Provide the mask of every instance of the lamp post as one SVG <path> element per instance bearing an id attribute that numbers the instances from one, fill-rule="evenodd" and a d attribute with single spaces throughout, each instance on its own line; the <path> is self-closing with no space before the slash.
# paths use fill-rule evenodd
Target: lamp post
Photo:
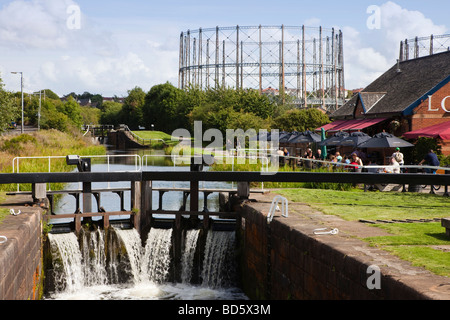
<path id="1" fill-rule="evenodd" d="M 23 85 L 23 72 L 10 72 L 13 74 L 20 74 L 21 76 L 21 132 L 23 135 L 24 131 L 24 102 Z"/>

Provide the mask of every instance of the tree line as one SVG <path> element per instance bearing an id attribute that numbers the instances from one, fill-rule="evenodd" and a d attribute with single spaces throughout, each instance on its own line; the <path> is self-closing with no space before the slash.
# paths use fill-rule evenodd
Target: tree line
<path id="1" fill-rule="evenodd" d="M 128 95 L 124 98 L 105 101 L 101 95 L 86 92 L 81 95 L 72 92 L 61 99 L 50 90 L 45 90 L 40 99 L 38 94 L 30 95 L 26 93 L 24 101 L 24 113 L 25 123 L 31 125 L 39 125 L 41 129 L 56 129 L 62 131 L 70 131 L 83 125 L 96 124 L 104 124 L 113 125 L 126 124 L 133 130 L 145 128 L 170 133 L 179 128 L 193 129 L 194 121 L 202 121 L 204 130 L 212 128 L 218 129 L 223 132 L 227 129 L 278 129 L 282 131 L 304 131 L 308 129 L 314 129 L 329 122 L 328 116 L 316 108 L 302 109 L 295 108 L 290 101 L 283 101 L 280 97 L 262 95 L 256 90 L 251 89 L 215 88 L 204 90 L 194 87 L 190 87 L 186 90 L 179 89 L 168 82 L 153 86 L 147 93 L 141 87 L 136 87 L 128 91 Z M 3 90 L 3 85 L 0 77 L 0 132 L 5 130 L 15 121 L 20 123 L 20 113 L 21 97 L 20 92 L 14 93 Z M 91 100 L 91 105 L 81 106 L 78 101 L 85 98 Z"/>
<path id="2" fill-rule="evenodd" d="M 261 95 L 258 90 L 248 89 L 237 89 L 220 87 L 203 90 L 192 86 L 185 90 L 180 89 L 167 82 L 167 83 L 155 85 L 146 93 L 139 87 L 130 90 L 122 105 L 115 102 L 103 102 L 102 111 L 100 120 L 102 124 L 113 124 L 126 123 L 132 130 L 142 127 L 170 133 L 179 128 L 185 128 L 192 131 L 194 121 L 202 121 L 204 130 L 212 128 L 218 129 L 224 132 L 228 129 L 269 129 L 275 128 L 284 131 L 304 131 L 308 129 L 312 130 L 329 122 L 329 116 L 315 108 L 303 109 L 296 108 L 289 101 L 284 103 L 280 97 Z"/>

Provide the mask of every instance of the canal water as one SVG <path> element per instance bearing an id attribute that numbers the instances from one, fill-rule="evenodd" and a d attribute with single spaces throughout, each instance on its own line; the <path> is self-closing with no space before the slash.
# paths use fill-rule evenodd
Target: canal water
<path id="1" fill-rule="evenodd" d="M 82 240 L 78 239 L 74 233 L 50 234 L 49 238 L 53 260 L 53 273 L 55 284 L 54 290 L 46 295 L 47 300 L 243 300 L 248 299 L 237 286 L 235 258 L 235 234 L 231 231 L 208 231 L 202 252 L 201 265 L 201 272 L 196 283 L 191 283 L 195 261 L 199 259 L 194 257 L 200 246 L 199 238 L 200 230 L 187 230 L 183 237 L 181 282 L 171 282 L 167 280 L 171 261 L 172 229 L 160 229 L 152 228 L 149 233 L 147 242 L 143 245 L 136 230 L 115 227 L 111 236 L 106 237 L 104 231 L 99 230 L 82 234 Z M 135 161 L 121 153 L 121 157 L 115 158 L 107 163 L 93 162 L 92 171 L 129 171 L 140 170 Z M 170 160 L 162 155 L 146 156 L 140 152 L 141 157 L 145 156 L 143 170 L 169 171 L 174 170 L 189 170 L 188 166 L 175 168 Z M 182 204 L 182 192 L 169 192 L 164 195 L 163 210 L 178 210 Z M 101 205 L 108 211 L 117 211 L 121 209 L 118 194 L 106 193 L 102 194 Z M 65 196 L 60 201 L 54 213 L 73 213 L 75 206 L 75 199 L 71 196 Z M 155 182 L 153 187 L 189 187 L 189 183 L 171 182 Z M 218 195 L 211 195 L 208 199 L 208 210 L 213 211 L 218 210 Z M 107 184 L 94 184 L 92 189 L 110 187 L 130 187 L 122 183 L 111 183 Z M 229 183 L 208 183 L 200 187 L 217 188 L 233 188 Z M 158 193 L 153 193 L 153 209 L 158 207 Z M 126 191 L 125 209 L 129 211 L 129 196 Z M 198 208 L 203 208 L 203 200 L 200 196 Z M 79 188 L 78 183 L 67 187 L 75 189 Z"/>

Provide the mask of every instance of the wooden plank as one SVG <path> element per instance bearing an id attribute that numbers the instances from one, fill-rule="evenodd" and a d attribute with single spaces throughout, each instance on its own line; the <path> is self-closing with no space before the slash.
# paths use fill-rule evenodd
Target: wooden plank
<path id="1" fill-rule="evenodd" d="M 130 211 L 121 211 L 117 212 L 111 212 L 91 213 L 70 214 L 46 215 L 43 217 L 48 220 L 59 219 L 63 219 L 84 218 L 100 217 L 109 216 L 113 216 L 130 215 L 134 215 L 134 213 Z"/>
<path id="2" fill-rule="evenodd" d="M 157 210 L 153 210 L 148 212 L 151 214 L 174 215 L 198 216 L 207 216 L 205 217 L 214 216 L 218 216 L 225 217 L 236 218 L 237 214 L 236 212 L 214 212 L 186 211 L 171 211 Z"/>

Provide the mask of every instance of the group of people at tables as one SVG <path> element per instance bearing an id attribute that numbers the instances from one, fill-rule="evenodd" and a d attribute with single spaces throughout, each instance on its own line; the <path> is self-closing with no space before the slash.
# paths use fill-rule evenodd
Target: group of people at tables
<path id="1" fill-rule="evenodd" d="M 356 172 L 362 172 L 363 168 L 368 172 L 375 173 L 400 173 L 405 172 L 404 165 L 404 156 L 400 149 L 401 148 L 396 148 L 394 153 L 388 158 L 388 165 L 379 165 L 359 149 L 355 149 L 351 154 L 342 156 L 338 150 L 335 154 L 331 154 L 327 160 L 323 155 L 321 149 L 317 149 L 316 153 L 314 154 L 311 148 L 307 148 L 302 157 L 298 158 L 296 164 L 300 165 L 309 170 L 331 165 L 336 168 L 344 168 L 344 170 Z M 440 162 L 435 152 L 430 149 L 419 165 L 425 164 L 432 167 L 425 168 L 425 173 L 436 173 L 436 167 L 440 167 Z M 279 157 L 284 161 L 289 158 L 289 151 L 285 148 L 278 150 Z"/>
<path id="2" fill-rule="evenodd" d="M 401 173 L 401 168 L 404 164 L 403 155 L 398 147 L 389 159 L 389 164 L 385 166 L 378 166 L 376 162 L 372 162 L 366 155 L 366 154 L 359 149 L 354 150 L 350 155 L 341 155 L 338 150 L 335 154 L 331 154 L 328 159 L 324 158 L 320 148 L 314 154 L 311 148 L 307 148 L 300 160 L 297 164 L 301 165 L 306 169 L 311 169 L 323 167 L 330 165 L 330 164 L 336 167 L 342 168 L 348 171 L 361 172 L 364 167 L 366 168 L 368 172 L 389 173 Z M 289 157 L 289 153 L 285 147 L 279 154 L 280 156 Z M 374 166 L 374 168 L 368 168 L 366 167 Z"/>

